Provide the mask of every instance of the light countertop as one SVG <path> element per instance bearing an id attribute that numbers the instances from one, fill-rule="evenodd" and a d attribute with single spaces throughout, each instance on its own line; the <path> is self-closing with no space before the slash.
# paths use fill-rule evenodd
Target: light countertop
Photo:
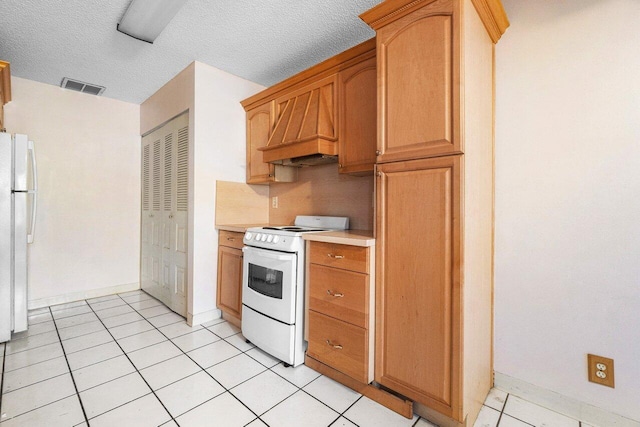
<path id="1" fill-rule="evenodd" d="M 375 240 L 372 230 L 346 230 L 344 231 L 332 231 L 312 233 L 303 233 L 303 240 L 350 245 L 368 247 L 375 246 Z"/>
<path id="2" fill-rule="evenodd" d="M 219 224 L 214 227 L 218 230 L 223 230 L 227 231 L 245 233 L 248 228 L 255 227 L 262 227 L 269 226 L 269 224 L 262 223 L 260 224 Z"/>
<path id="3" fill-rule="evenodd" d="M 375 246 L 375 240 L 372 230 L 346 230 L 344 231 L 333 231 L 310 233 L 303 233 L 303 239 L 309 241 L 315 241 L 366 247 Z M 219 224 L 214 227 L 218 230 L 222 230 L 234 232 L 244 233 L 248 228 L 269 226 L 269 224 Z"/>

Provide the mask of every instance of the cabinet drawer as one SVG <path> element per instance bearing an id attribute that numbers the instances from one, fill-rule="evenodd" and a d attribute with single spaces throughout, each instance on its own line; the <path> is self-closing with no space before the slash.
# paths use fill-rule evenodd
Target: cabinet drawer
<path id="1" fill-rule="evenodd" d="M 243 241 L 244 234 L 242 233 L 223 230 L 219 230 L 219 245 L 224 246 L 240 249 L 244 246 Z"/>
<path id="2" fill-rule="evenodd" d="M 307 354 L 311 357 L 363 383 L 368 383 L 368 335 L 365 329 L 343 322 L 313 311 L 309 311 L 309 342 Z"/>
<path id="3" fill-rule="evenodd" d="M 368 248 L 348 245 L 320 242 L 311 242 L 310 259 L 310 263 L 319 264 L 349 270 L 365 273 L 368 273 Z"/>
<path id="4" fill-rule="evenodd" d="M 310 264 L 309 269 L 310 275 L 309 280 L 310 286 L 309 309 L 316 311 L 363 328 L 367 328 L 368 310 L 369 305 L 368 296 L 368 275 L 314 264 Z"/>

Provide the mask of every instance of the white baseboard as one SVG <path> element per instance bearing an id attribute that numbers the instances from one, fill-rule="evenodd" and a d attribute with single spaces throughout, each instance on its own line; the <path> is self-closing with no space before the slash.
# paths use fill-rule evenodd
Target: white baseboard
<path id="1" fill-rule="evenodd" d="M 222 312 L 218 309 L 214 309 L 212 310 L 196 314 L 188 313 L 187 318 L 187 323 L 191 326 L 193 326 L 208 322 L 212 320 L 221 318 Z"/>
<path id="2" fill-rule="evenodd" d="M 78 301 L 93 298 L 116 294 L 140 289 L 139 281 L 134 283 L 125 284 L 102 288 L 70 293 L 61 295 L 33 300 L 29 300 L 28 305 L 28 309 L 35 309 L 60 304 Z"/>
<path id="3" fill-rule="evenodd" d="M 495 371 L 494 387 L 519 397 L 543 407 L 595 426 L 608 427 L 640 427 L 640 422 L 612 413 L 600 408 L 540 387 Z"/>

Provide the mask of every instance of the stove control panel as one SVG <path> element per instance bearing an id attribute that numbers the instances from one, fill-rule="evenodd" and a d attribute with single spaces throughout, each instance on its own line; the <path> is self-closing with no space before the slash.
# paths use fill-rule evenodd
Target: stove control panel
<path id="1" fill-rule="evenodd" d="M 263 233 L 258 233 L 246 232 L 244 237 L 245 241 L 254 242 L 261 242 L 277 244 L 280 240 L 280 236 L 271 234 Z"/>
<path id="2" fill-rule="evenodd" d="M 245 232 L 243 241 L 245 245 L 288 252 L 298 252 L 304 245 L 302 238 L 295 236 L 286 236 L 276 233 L 258 231 L 258 230 Z"/>

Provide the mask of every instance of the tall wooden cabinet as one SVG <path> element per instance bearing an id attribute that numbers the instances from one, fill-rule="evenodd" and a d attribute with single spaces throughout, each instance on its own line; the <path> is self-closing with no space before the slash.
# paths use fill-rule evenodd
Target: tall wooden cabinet
<path id="1" fill-rule="evenodd" d="M 499 0 L 388 0 L 360 16 L 376 30 L 378 99 L 376 258 L 376 347 L 375 380 L 381 385 L 414 401 L 414 411 L 442 426 L 472 426 L 492 383 L 493 189 L 493 83 L 494 45 L 509 24 Z"/>

